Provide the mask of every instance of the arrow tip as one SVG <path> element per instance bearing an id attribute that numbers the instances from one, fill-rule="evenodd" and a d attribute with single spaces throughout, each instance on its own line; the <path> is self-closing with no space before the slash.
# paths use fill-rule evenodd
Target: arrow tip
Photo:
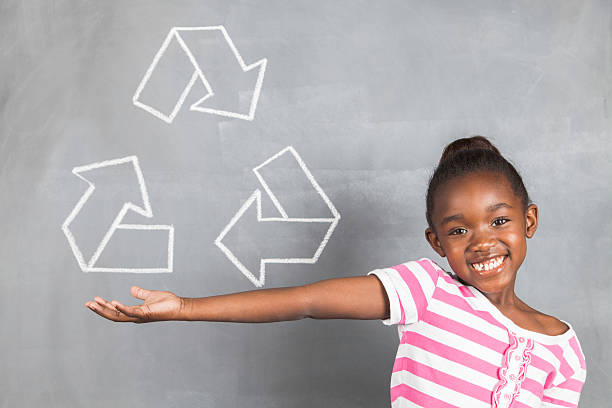
<path id="1" fill-rule="evenodd" d="M 243 68 L 242 73 L 237 76 L 227 80 L 227 83 L 216 82 L 215 87 L 217 95 L 213 98 L 214 93 L 212 91 L 191 105 L 189 110 L 215 114 L 222 116 L 252 121 L 254 117 L 263 82 L 267 59 L 262 59 L 253 64 Z M 235 106 L 248 104 L 248 113 L 243 113 L 245 109 Z M 247 88 L 250 91 L 239 91 Z M 237 103 L 235 99 L 240 99 Z"/>
<path id="2" fill-rule="evenodd" d="M 261 194 L 260 190 L 255 190 L 237 212 L 215 240 L 215 245 L 217 245 L 231 262 L 257 287 L 263 286 L 265 281 L 265 266 L 256 244 L 250 239 L 251 234 L 247 232 L 253 222 L 257 224 L 261 210 Z M 240 258 L 233 252 L 235 251 L 240 251 Z M 229 247 L 234 248 L 232 252 Z M 259 274 L 258 278 L 255 274 Z"/>

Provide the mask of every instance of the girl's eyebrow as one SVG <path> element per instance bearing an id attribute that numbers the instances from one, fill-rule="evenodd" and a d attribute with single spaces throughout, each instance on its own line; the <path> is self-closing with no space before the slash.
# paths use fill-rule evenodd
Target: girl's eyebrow
<path id="1" fill-rule="evenodd" d="M 499 209 L 500 208 L 509 208 L 509 209 L 513 208 L 512 206 L 506 203 L 502 202 L 488 206 L 486 209 L 487 212 L 493 212 Z M 462 213 L 459 213 L 443 218 L 441 225 L 442 226 L 452 221 L 462 219 L 465 217 Z"/>

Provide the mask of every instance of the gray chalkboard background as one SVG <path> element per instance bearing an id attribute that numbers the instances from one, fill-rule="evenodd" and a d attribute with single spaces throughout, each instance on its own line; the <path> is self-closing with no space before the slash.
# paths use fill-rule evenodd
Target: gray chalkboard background
<path id="1" fill-rule="evenodd" d="M 256 289 L 213 242 L 260 183 L 251 170 L 287 146 L 293 146 L 342 217 L 317 263 L 267 265 L 265 287 L 300 285 L 327 278 L 366 274 L 369 270 L 427 256 L 448 267 L 424 242 L 426 181 L 445 144 L 456 138 L 477 134 L 487 135 L 518 168 L 540 210 L 540 225 L 518 277 L 517 292 L 530 306 L 574 324 L 589 366 L 580 407 L 604 407 L 612 400 L 611 318 L 612 176 L 612 4 L 608 1 L 259 1 L 40 1 L 0 0 L 0 407 L 388 407 L 389 379 L 398 341 L 396 330 L 377 321 L 309 320 L 271 324 L 188 323 L 116 324 L 103 320 L 83 306 L 96 295 L 133 304 L 128 288 L 133 284 L 193 297 Z M 88 186 L 71 172 L 74 167 L 137 155 L 154 214 L 151 220 L 131 212 L 124 222 L 175 226 L 173 273 L 83 273 L 61 228 Z M 171 27 L 224 26 L 247 65 L 266 57 L 268 63 L 253 121 L 188 110 L 198 96 L 194 89 L 170 125 L 132 103 L 133 94 Z M 74 239 L 91 253 L 123 203 L 140 198 L 135 175 L 116 167 L 100 173 L 89 211 L 75 219 Z M 261 232 L 246 224 L 238 230 L 233 245 L 248 257 L 260 251 L 285 251 L 319 243 L 320 232 Z M 165 262 L 165 248 L 144 237 L 118 240 L 104 262 L 157 264 Z M 296 204 L 296 216 L 310 209 L 313 194 L 286 162 L 269 171 L 282 196 Z M 237 66 L 221 52 L 209 55 L 218 86 L 230 89 Z M 218 95 L 219 101 L 247 112 L 253 91 L 252 79 L 242 79 L 236 91 Z M 184 86 L 184 60 L 165 66 L 176 86 Z M 212 40 L 202 44 L 228 53 L 226 43 Z M 148 94 L 168 103 L 170 88 Z M 278 217 L 266 195 L 262 196 L 264 212 Z"/>

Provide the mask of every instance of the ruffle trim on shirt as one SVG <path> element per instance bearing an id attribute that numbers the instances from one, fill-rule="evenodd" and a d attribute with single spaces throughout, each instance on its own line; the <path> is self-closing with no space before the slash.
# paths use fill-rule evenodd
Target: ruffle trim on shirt
<path id="1" fill-rule="evenodd" d="M 526 370 L 531 361 L 531 351 L 534 347 L 534 343 L 533 339 L 519 336 L 514 332 L 507 328 L 509 336 L 510 345 L 506 350 L 504 354 L 502 367 L 498 371 L 499 381 L 494 390 L 492 398 L 492 407 L 497 408 L 509 408 L 512 404 L 520 392 L 521 386 L 526 374 Z"/>

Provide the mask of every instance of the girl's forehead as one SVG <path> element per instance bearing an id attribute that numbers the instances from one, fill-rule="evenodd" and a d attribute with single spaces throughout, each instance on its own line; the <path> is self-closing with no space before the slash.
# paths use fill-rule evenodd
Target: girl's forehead
<path id="1" fill-rule="evenodd" d="M 503 202 L 512 207 L 520 206 L 520 198 L 514 193 L 508 180 L 504 175 L 490 172 L 478 172 L 456 177 L 441 185 L 436 195 L 434 208 L 438 208 L 437 214 L 461 210 L 464 211 L 477 211 L 486 209 L 493 205 Z"/>

